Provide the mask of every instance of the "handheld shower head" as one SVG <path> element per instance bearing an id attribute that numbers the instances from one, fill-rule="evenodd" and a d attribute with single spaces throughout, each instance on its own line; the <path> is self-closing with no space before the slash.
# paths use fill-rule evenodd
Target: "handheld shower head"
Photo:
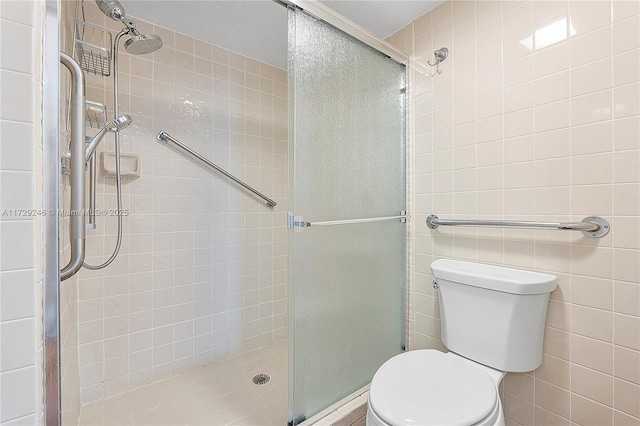
<path id="1" fill-rule="evenodd" d="M 85 151 L 85 160 L 88 161 L 95 151 L 97 147 L 108 130 L 115 133 L 120 131 L 128 127 L 132 122 L 132 118 L 128 115 L 124 115 L 117 118 L 109 123 L 98 132 L 90 141 Z"/>
<path id="2" fill-rule="evenodd" d="M 107 124 L 108 129 L 113 132 L 118 132 L 128 127 L 133 121 L 130 115 L 122 115 L 111 122 Z"/>

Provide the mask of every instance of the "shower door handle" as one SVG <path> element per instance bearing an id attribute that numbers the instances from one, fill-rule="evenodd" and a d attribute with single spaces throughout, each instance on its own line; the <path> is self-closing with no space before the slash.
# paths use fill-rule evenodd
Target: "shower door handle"
<path id="1" fill-rule="evenodd" d="M 60 62 L 71 72 L 71 102 L 70 115 L 71 137 L 70 152 L 71 156 L 70 165 L 70 185 L 71 189 L 70 206 L 70 239 L 71 257 L 68 264 L 60 271 L 60 280 L 66 280 L 75 274 L 83 265 L 85 254 L 85 222 L 84 218 L 85 198 L 85 83 L 83 71 L 77 62 L 67 55 L 60 51 Z"/>
<path id="2" fill-rule="evenodd" d="M 288 213 L 288 229 L 291 229 L 295 232 L 302 232 L 302 229 L 314 226 L 328 226 L 376 222 L 391 221 L 399 220 L 404 223 L 411 217 L 405 211 L 401 211 L 399 215 L 395 216 L 377 217 L 354 219 L 350 219 L 330 221 L 311 222 L 305 221 L 302 216 L 296 216 L 291 212 Z"/>

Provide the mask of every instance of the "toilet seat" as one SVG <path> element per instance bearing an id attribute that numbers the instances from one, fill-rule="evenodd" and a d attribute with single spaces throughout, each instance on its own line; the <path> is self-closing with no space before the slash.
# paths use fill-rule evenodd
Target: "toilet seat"
<path id="1" fill-rule="evenodd" d="M 434 350 L 416 350 L 397 355 L 386 362 L 375 375 L 372 381 L 369 397 L 370 408 L 374 414 L 387 424 L 396 426 L 405 425 L 433 426 L 438 425 L 471 425 L 492 423 L 489 417 L 494 418 L 500 404 L 495 382 L 488 373 L 473 365 L 467 360 L 453 354 L 447 354 Z"/>

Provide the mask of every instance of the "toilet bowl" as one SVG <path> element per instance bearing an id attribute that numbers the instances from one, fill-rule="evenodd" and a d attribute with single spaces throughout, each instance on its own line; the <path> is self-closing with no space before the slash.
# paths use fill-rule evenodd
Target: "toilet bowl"
<path id="1" fill-rule="evenodd" d="M 498 393 L 498 386 L 505 373 L 473 362 L 451 352 L 445 353 L 435 350 L 416 350 L 401 354 L 390 359 L 377 371 L 370 388 L 366 421 L 368 426 L 442 426 L 446 425 L 475 426 L 500 426 L 505 425 L 501 402 Z"/>
<path id="2" fill-rule="evenodd" d="M 431 349 L 406 352 L 387 360 L 376 372 L 370 385 L 367 421 L 368 426 L 503 426 L 505 421 L 498 390 L 502 378 L 509 372 L 523 372 L 535 370 L 541 363 L 543 335 L 549 295 L 555 289 L 557 278 L 551 275 L 483 264 L 443 259 L 431 263 L 434 279 L 434 286 L 439 292 L 442 343 L 452 352 L 445 353 Z"/>

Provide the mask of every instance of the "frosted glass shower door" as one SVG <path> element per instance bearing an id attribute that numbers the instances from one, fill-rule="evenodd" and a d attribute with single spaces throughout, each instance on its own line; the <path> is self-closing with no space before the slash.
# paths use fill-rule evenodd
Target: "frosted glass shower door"
<path id="1" fill-rule="evenodd" d="M 324 22 L 297 10 L 291 10 L 289 17 L 290 161 L 292 180 L 292 210 L 300 222 L 311 222 L 311 227 L 295 226 L 289 235 L 290 307 L 290 421 L 297 424 L 369 383 L 378 367 L 389 358 L 403 350 L 405 335 L 405 241 L 406 223 L 399 219 L 338 224 L 313 224 L 319 222 L 400 216 L 405 209 L 405 67 L 372 48 Z"/>

